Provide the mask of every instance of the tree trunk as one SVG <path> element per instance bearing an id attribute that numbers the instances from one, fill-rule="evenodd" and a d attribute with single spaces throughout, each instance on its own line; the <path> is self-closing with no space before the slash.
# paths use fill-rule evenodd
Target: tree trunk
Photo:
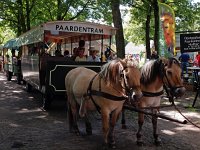
<path id="1" fill-rule="evenodd" d="M 150 41 L 150 22 L 152 7 L 151 3 L 150 6 L 149 5 L 147 14 L 146 23 L 146 54 L 147 54 L 146 56 L 149 60 L 151 56 Z"/>
<path id="2" fill-rule="evenodd" d="M 30 30 L 31 29 L 30 24 L 30 9 L 29 0 L 26 0 L 26 14 L 27 16 L 26 17 L 27 21 L 26 22 L 27 30 Z"/>
<path id="3" fill-rule="evenodd" d="M 120 5 L 120 0 L 111 0 L 112 15 L 113 17 L 114 27 L 118 28 L 117 29 L 116 36 L 116 40 L 117 56 L 120 58 L 124 58 L 125 56 L 125 45 L 124 40 L 123 29 L 121 15 L 119 7 Z"/>
<path id="4" fill-rule="evenodd" d="M 25 17 L 23 11 L 23 5 L 22 0 L 18 0 L 17 2 L 18 8 L 18 15 L 19 13 L 18 18 L 18 24 L 19 22 L 18 26 L 21 28 L 22 34 L 23 33 L 27 31 L 26 28 Z M 21 33 L 17 33 L 20 35 Z"/>
<path id="5" fill-rule="evenodd" d="M 157 52 L 159 56 L 159 11 L 158 4 L 157 0 L 153 0 L 154 11 L 155 25 L 154 39 L 155 51 L 157 51 Z"/>
<path id="6" fill-rule="evenodd" d="M 62 19 L 61 10 L 61 0 L 57 0 L 57 20 L 61 20 Z"/>

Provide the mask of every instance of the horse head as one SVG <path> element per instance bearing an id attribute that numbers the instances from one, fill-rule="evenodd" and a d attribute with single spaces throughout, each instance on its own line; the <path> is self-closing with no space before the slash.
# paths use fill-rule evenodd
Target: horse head
<path id="1" fill-rule="evenodd" d="M 169 91 L 169 94 L 173 95 L 171 96 L 179 97 L 183 96 L 186 90 L 184 86 L 183 87 L 183 82 L 181 76 L 181 69 L 179 61 L 175 58 L 171 58 L 167 59 L 165 58 L 161 58 L 161 59 L 163 65 L 162 70 L 163 68 L 163 81 Z"/>
<path id="2" fill-rule="evenodd" d="M 131 97 L 132 99 L 136 100 L 142 97 L 141 87 L 140 84 L 140 80 L 141 76 L 139 68 L 137 66 L 137 62 L 133 60 L 125 59 L 124 59 L 120 62 L 121 64 L 121 81 L 125 82 L 124 83 L 124 85 L 128 92 L 132 94 Z"/>

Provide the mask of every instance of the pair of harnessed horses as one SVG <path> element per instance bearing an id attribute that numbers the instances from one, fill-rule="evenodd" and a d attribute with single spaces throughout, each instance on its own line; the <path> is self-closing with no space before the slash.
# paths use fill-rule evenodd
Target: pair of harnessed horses
<path id="1" fill-rule="evenodd" d="M 71 132 L 74 132 L 79 135 L 80 133 L 77 123 L 77 118 L 78 112 L 80 116 L 85 118 L 86 130 L 87 134 L 92 134 L 92 127 L 87 115 L 90 111 L 97 110 L 100 112 L 102 120 L 102 125 L 104 140 L 105 145 L 110 147 L 115 148 L 114 128 L 117 120 L 124 106 L 124 102 L 128 99 L 131 101 L 137 101 L 137 108 L 152 107 L 156 107 L 160 106 L 161 95 L 163 92 L 163 85 L 165 84 L 170 90 L 170 94 L 177 97 L 183 95 L 185 91 L 181 78 L 181 69 L 179 63 L 175 58 L 171 58 L 167 59 L 163 58 L 158 60 L 152 60 L 146 63 L 140 70 L 137 66 L 135 62 L 125 59 L 119 59 L 113 60 L 103 65 L 101 71 L 97 73 L 89 69 L 83 67 L 79 67 L 71 70 L 66 76 L 65 83 L 67 95 L 69 128 Z M 137 142 L 138 144 L 142 143 L 142 127 L 144 120 L 144 113 L 138 113 L 138 118 L 139 128 L 137 134 Z M 157 132 L 157 117 L 152 116 L 153 129 L 153 133 L 156 144 L 160 142 Z M 156 114 L 158 110 L 156 108 L 151 110 Z M 153 96 L 148 96 L 153 93 L 158 93 Z"/>

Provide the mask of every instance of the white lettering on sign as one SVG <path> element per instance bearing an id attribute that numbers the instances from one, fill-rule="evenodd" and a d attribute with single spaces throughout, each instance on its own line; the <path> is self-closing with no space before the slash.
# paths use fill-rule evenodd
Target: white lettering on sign
<path id="1" fill-rule="evenodd" d="M 57 31 L 62 31 L 75 32 L 88 33 L 99 34 L 103 34 L 104 32 L 104 30 L 100 28 L 85 27 L 79 26 L 69 26 L 65 25 L 67 26 L 60 25 L 56 25 L 55 27 Z"/>

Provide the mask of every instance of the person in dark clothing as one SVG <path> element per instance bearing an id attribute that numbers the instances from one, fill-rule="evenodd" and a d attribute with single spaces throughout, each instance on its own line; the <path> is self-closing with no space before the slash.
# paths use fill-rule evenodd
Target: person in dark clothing
<path id="1" fill-rule="evenodd" d="M 179 58 L 180 62 L 181 60 L 182 75 L 182 77 L 184 73 L 188 74 L 188 69 L 186 68 L 190 66 L 189 65 L 190 57 L 188 53 L 182 53 L 180 57 Z"/>

